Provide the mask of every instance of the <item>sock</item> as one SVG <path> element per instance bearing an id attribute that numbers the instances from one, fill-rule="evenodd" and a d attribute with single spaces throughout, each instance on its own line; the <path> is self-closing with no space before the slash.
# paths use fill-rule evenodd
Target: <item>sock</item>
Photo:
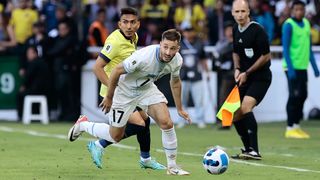
<path id="1" fill-rule="evenodd" d="M 300 129 L 300 125 L 298 124 L 293 124 L 293 127 L 291 128 L 296 129 Z"/>
<path id="2" fill-rule="evenodd" d="M 114 143 L 108 141 L 104 139 L 99 139 L 101 140 L 98 140 L 99 145 L 104 148 L 105 148 L 110 145 Z"/>
<path id="3" fill-rule="evenodd" d="M 175 131 L 173 126 L 173 128 L 165 130 L 162 129 L 162 142 L 165 152 L 167 160 L 167 163 L 168 167 L 174 167 L 176 166 L 177 150 L 177 139 Z"/>
<path id="4" fill-rule="evenodd" d="M 106 148 L 102 146 L 100 142 L 100 140 L 96 140 L 98 141 L 95 141 L 95 145 L 101 148 Z M 111 144 L 112 144 L 112 143 L 111 142 Z"/>
<path id="5" fill-rule="evenodd" d="M 293 126 L 287 126 L 286 130 L 290 130 L 294 129 Z"/>
<path id="6" fill-rule="evenodd" d="M 240 137 L 246 151 L 249 150 L 250 146 L 250 143 L 249 136 L 247 132 L 247 126 L 245 121 L 247 120 L 244 118 L 243 118 L 239 120 L 234 122 L 234 125 L 237 132 Z"/>
<path id="7" fill-rule="evenodd" d="M 258 142 L 257 132 L 258 130 L 257 123 L 255 118 L 253 112 L 249 112 L 245 114 L 244 115 L 245 121 L 247 125 L 247 130 L 249 137 L 250 146 L 252 149 L 258 153 L 259 153 Z"/>
<path id="8" fill-rule="evenodd" d="M 97 123 L 85 121 L 80 123 L 80 131 L 84 131 L 90 134 L 95 137 L 102 139 L 104 139 L 110 142 L 114 143 L 117 141 L 113 140 L 113 139 L 110 134 L 109 131 L 110 126 L 108 124 L 104 123 Z"/>
<path id="9" fill-rule="evenodd" d="M 139 143 L 141 153 L 142 152 L 150 152 L 150 146 L 151 142 L 150 133 L 150 119 L 148 116 L 148 118 L 145 122 L 145 127 L 143 127 L 143 130 L 139 131 L 137 134 L 137 139 Z M 149 156 L 150 158 L 150 155 Z"/>
<path id="10" fill-rule="evenodd" d="M 151 160 L 150 153 L 151 152 L 145 152 L 141 151 L 140 154 L 140 159 L 145 162 Z"/>
<path id="11" fill-rule="evenodd" d="M 121 139 L 125 139 L 133 135 L 135 135 L 142 131 L 143 131 L 144 127 L 144 126 L 137 125 L 135 124 L 127 123 L 127 125 L 125 129 L 125 133 L 123 138 Z"/>

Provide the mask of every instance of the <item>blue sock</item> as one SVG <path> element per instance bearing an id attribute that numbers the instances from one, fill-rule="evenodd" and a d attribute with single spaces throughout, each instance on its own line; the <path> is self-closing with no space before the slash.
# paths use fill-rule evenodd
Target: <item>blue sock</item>
<path id="1" fill-rule="evenodd" d="M 108 141 L 104 139 L 100 139 L 99 142 L 102 147 L 105 148 L 110 145 L 114 143 Z"/>
<path id="2" fill-rule="evenodd" d="M 149 158 L 150 156 L 150 152 L 145 152 L 141 151 L 140 154 L 141 157 L 145 159 Z"/>

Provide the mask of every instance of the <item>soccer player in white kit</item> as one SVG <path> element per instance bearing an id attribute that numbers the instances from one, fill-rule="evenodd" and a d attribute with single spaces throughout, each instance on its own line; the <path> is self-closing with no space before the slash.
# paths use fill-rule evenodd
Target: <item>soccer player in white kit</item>
<path id="1" fill-rule="evenodd" d="M 176 163 L 177 151 L 177 139 L 174 127 L 167 106 L 167 100 L 154 83 L 158 79 L 167 74 L 171 74 L 170 86 L 178 113 L 182 117 L 191 124 L 191 120 L 187 112 L 183 110 L 181 100 L 181 83 L 179 75 L 182 62 L 182 56 L 178 53 L 180 46 L 181 34 L 175 29 L 166 30 L 162 35 L 162 39 L 159 45 L 150 45 L 135 52 L 121 63 L 114 68 L 110 76 L 109 83 L 109 90 L 107 95 L 101 103 L 102 111 L 109 112 L 109 131 L 105 139 L 111 142 L 118 142 L 122 139 L 127 121 L 130 115 L 136 107 L 140 107 L 153 118 L 162 130 L 162 141 L 167 160 L 167 174 L 176 175 L 188 175 L 190 173 L 181 169 Z"/>

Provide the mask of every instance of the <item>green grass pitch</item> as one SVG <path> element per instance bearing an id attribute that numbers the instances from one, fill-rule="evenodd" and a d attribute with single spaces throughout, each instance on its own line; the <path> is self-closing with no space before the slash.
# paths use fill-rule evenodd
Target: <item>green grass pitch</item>
<path id="1" fill-rule="evenodd" d="M 191 172 L 191 176 L 179 177 L 166 175 L 166 171 L 157 171 L 141 169 L 138 164 L 139 154 L 138 144 L 135 137 L 124 140 L 117 146 L 108 146 L 103 158 L 103 169 L 99 169 L 94 166 L 86 147 L 88 140 L 93 139 L 90 135 L 85 135 L 75 142 L 67 142 L 66 135 L 73 123 L 52 123 L 48 125 L 42 125 L 36 122 L 29 125 L 23 125 L 19 123 L 6 122 L 0 121 L 0 180 L 36 180 L 65 179 L 69 180 L 94 179 L 145 180 L 170 179 L 198 180 L 215 179 L 231 180 L 250 179 L 268 180 L 279 179 L 320 179 L 320 121 L 302 121 L 302 128 L 312 135 L 310 139 L 304 140 L 284 138 L 285 122 L 259 124 L 259 144 L 261 153 L 263 157 L 263 161 L 239 161 L 231 160 L 227 171 L 221 175 L 210 175 L 202 168 L 202 155 L 211 147 L 217 145 L 224 147 L 229 155 L 240 152 L 241 143 L 233 127 L 230 131 L 218 131 L 216 127 L 212 126 L 200 130 L 195 126 L 188 126 L 182 129 L 176 129 L 178 140 L 178 164 L 186 170 Z M 161 132 L 157 126 L 151 125 L 151 132 L 152 139 L 151 148 L 151 155 L 162 163 L 166 164 L 165 156 L 162 150 L 161 139 Z"/>

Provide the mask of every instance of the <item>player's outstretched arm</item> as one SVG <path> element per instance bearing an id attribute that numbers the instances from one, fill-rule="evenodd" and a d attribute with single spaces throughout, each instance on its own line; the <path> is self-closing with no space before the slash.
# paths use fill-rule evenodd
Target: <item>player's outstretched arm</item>
<path id="1" fill-rule="evenodd" d="M 184 110 L 182 106 L 181 95 L 181 81 L 179 77 L 171 77 L 170 84 L 171 89 L 174 101 L 179 115 L 183 118 L 190 124 L 191 124 L 191 120 L 188 113 L 185 111 Z"/>

